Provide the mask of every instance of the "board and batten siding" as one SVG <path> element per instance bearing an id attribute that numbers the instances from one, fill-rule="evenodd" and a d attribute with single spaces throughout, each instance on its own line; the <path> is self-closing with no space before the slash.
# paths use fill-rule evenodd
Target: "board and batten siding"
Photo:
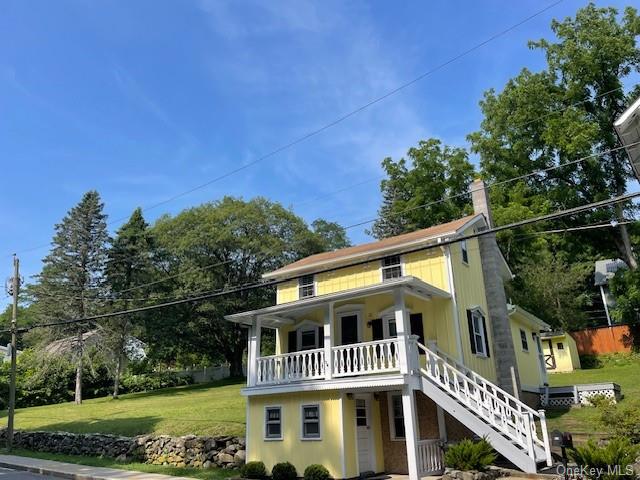
<path id="1" fill-rule="evenodd" d="M 463 355 L 465 365 L 492 381 L 496 381 L 496 373 L 493 346 L 492 326 L 489 318 L 478 242 L 477 238 L 467 239 L 468 264 L 463 263 L 460 243 L 453 243 L 450 248 L 455 291 L 457 299 Z M 467 318 L 467 309 L 480 306 L 486 318 L 487 333 L 489 341 L 490 357 L 486 358 L 472 353 L 470 343 L 470 335 Z M 466 235 L 473 234 L 473 229 L 469 228 L 462 233 Z"/>

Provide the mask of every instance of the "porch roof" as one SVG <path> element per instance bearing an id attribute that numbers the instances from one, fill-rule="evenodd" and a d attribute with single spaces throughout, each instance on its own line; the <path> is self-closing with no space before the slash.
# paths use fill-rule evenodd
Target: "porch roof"
<path id="1" fill-rule="evenodd" d="M 450 293 L 412 276 L 407 276 L 396 279 L 390 280 L 363 287 L 345 290 L 328 294 L 320 295 L 272 306 L 225 316 L 226 320 L 236 323 L 251 325 L 254 316 L 262 316 L 262 325 L 268 327 L 276 327 L 294 323 L 293 319 L 287 317 L 287 315 L 296 311 L 305 310 L 333 302 L 346 300 L 390 292 L 397 288 L 403 288 L 406 294 L 422 298 L 430 298 L 434 297 L 445 298 L 450 298 Z"/>

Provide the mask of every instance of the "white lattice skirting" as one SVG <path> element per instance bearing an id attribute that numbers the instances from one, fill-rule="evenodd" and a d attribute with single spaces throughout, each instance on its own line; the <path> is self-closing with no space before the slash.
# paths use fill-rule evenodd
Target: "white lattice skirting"
<path id="1" fill-rule="evenodd" d="M 563 387 L 543 387 L 540 391 L 542 405 L 548 407 L 568 407 L 579 404 L 587 406 L 591 405 L 590 398 L 594 396 L 604 396 L 610 399 L 613 403 L 617 403 L 622 397 L 620 385 L 613 383 L 603 383 L 599 384 L 586 384 Z"/>

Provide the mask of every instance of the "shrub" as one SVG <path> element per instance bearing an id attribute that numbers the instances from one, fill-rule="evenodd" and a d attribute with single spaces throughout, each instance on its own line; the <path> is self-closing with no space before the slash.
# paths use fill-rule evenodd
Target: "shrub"
<path id="1" fill-rule="evenodd" d="M 600 422 L 607 431 L 611 432 L 613 437 L 620 438 L 627 438 L 633 443 L 640 443 L 640 401 L 636 400 L 630 403 L 626 402 L 624 407 L 612 403 L 597 405 L 600 412 Z"/>
<path id="2" fill-rule="evenodd" d="M 326 480 L 331 479 L 331 477 L 329 472 L 323 465 L 315 464 L 307 466 L 304 472 L 304 480 Z"/>
<path id="3" fill-rule="evenodd" d="M 150 373 L 133 375 L 127 374 L 123 376 L 121 381 L 122 393 L 130 393 L 151 391 L 166 388 L 193 384 L 193 378 L 189 376 L 180 376 L 172 372 L 159 372 L 157 373 Z"/>
<path id="4" fill-rule="evenodd" d="M 241 469 L 241 473 L 242 477 L 252 479 L 261 479 L 266 477 L 266 469 L 264 463 L 261 461 L 250 461 L 245 464 Z"/>
<path id="5" fill-rule="evenodd" d="M 282 462 L 273 466 L 272 470 L 272 474 L 273 480 L 295 480 L 297 477 L 297 472 L 295 466 L 289 462 Z"/>
<path id="6" fill-rule="evenodd" d="M 444 459 L 446 466 L 458 470 L 472 470 L 483 471 L 496 460 L 496 455 L 492 447 L 487 440 L 484 438 L 478 441 L 466 439 L 456 444 L 450 446 L 445 453 Z"/>
<path id="7" fill-rule="evenodd" d="M 639 447 L 632 444 L 630 440 L 626 438 L 614 438 L 605 445 L 601 446 L 591 439 L 585 445 L 569 450 L 569 454 L 579 467 L 585 467 L 584 471 L 587 478 L 597 480 L 618 480 L 636 478 L 632 467 L 639 452 Z"/>
<path id="8" fill-rule="evenodd" d="M 613 400 L 604 394 L 598 393 L 588 397 L 588 402 L 591 406 L 602 409 L 610 406 L 613 404 Z"/>

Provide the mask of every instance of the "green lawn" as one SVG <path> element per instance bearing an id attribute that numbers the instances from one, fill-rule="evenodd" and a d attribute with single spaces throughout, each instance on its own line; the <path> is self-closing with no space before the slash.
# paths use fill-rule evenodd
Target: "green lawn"
<path id="1" fill-rule="evenodd" d="M 549 374 L 550 385 L 557 386 L 591 383 L 613 382 L 620 385 L 624 397 L 621 402 L 621 406 L 630 399 L 637 398 L 640 394 L 640 359 L 631 356 L 627 361 L 623 361 L 618 364 L 606 363 L 602 368 L 585 369 L 567 373 Z M 571 432 L 581 440 L 591 435 L 605 434 L 603 427 L 598 422 L 599 414 L 598 410 L 592 407 L 575 407 L 570 409 L 556 410 L 547 410 L 548 425 L 549 430 L 558 429 Z"/>
<path id="2" fill-rule="evenodd" d="M 131 470 L 144 472 L 177 476 L 192 477 L 204 480 L 223 480 L 232 477 L 238 477 L 238 471 L 216 468 L 207 469 L 183 468 L 168 466 L 153 465 L 142 463 L 121 463 L 117 462 L 113 459 L 48 453 L 40 452 L 34 452 L 27 450 L 15 449 L 10 454 L 22 456 L 84 465 L 98 467 L 114 468 L 126 470 Z"/>
<path id="3" fill-rule="evenodd" d="M 80 406 L 70 403 L 20 409 L 16 410 L 15 429 L 59 431 L 79 433 L 107 433 L 131 436 L 142 434 L 165 434 L 175 436 L 190 434 L 203 435 L 245 435 L 245 399 L 239 393 L 245 381 L 235 380 L 227 380 L 212 383 L 165 389 L 151 392 L 123 395 L 117 400 L 106 398 L 87 400 Z M 6 411 L 0 415 L 6 418 Z"/>

